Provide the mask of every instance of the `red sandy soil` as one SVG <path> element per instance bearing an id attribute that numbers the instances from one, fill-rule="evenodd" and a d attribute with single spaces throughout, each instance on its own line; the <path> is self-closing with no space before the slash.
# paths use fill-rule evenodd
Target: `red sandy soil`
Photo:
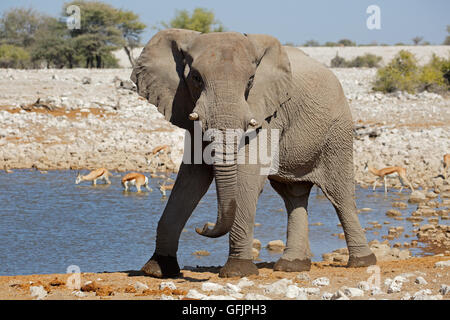
<path id="1" fill-rule="evenodd" d="M 194 271 L 182 270 L 182 276 L 175 279 L 157 279 L 145 276 L 140 271 L 130 271 L 111 273 L 81 273 L 81 290 L 86 295 L 80 298 L 72 294 L 74 290 L 67 287 L 66 282 L 70 274 L 29 275 L 25 276 L 0 276 L 0 300 L 7 300 L 16 299 L 25 300 L 34 299 L 30 294 L 30 286 L 37 286 L 42 285 L 49 294 L 44 298 L 49 300 L 76 299 L 90 300 L 94 299 L 111 299 L 132 300 L 145 299 L 158 300 L 162 295 L 171 296 L 177 299 L 185 299 L 184 297 L 191 288 L 208 295 L 201 290 L 202 283 L 208 281 L 221 284 L 231 283 L 236 285 L 240 279 L 236 278 L 223 279 L 218 277 L 218 267 L 198 267 Z M 364 297 L 351 298 L 353 299 L 401 299 L 407 292 L 411 295 L 422 289 L 430 289 L 433 295 L 437 295 L 442 284 L 450 285 L 450 267 L 436 268 L 435 262 L 449 260 L 450 256 L 440 256 L 417 257 L 401 261 L 379 262 L 381 295 L 370 296 L 367 292 Z M 298 273 L 274 272 L 271 268 L 273 263 L 258 263 L 259 275 L 247 277 L 256 284 L 242 289 L 244 295 L 251 292 L 261 294 L 273 299 L 288 299 L 283 296 L 272 295 L 264 293 L 264 289 L 257 287 L 261 284 L 270 284 L 280 279 L 291 279 L 293 283 L 300 287 L 314 287 L 311 283 L 315 278 L 326 277 L 330 279 L 330 286 L 321 287 L 320 295 L 309 296 L 309 299 L 321 299 L 321 295 L 326 292 L 333 293 L 345 286 L 355 288 L 360 281 L 367 281 L 372 274 L 365 268 L 345 268 L 342 264 L 322 262 L 315 262 L 312 267 L 310 272 L 305 272 L 311 280 L 301 280 L 297 278 Z M 384 281 L 388 278 L 392 279 L 397 275 L 412 273 L 408 282 L 404 283 L 401 292 L 388 294 Z M 171 281 L 176 285 L 176 290 L 165 289 L 159 290 L 160 282 Z M 137 281 L 147 285 L 149 289 L 137 291 L 134 286 Z M 414 280 L 420 275 L 429 283 L 424 285 L 416 284 Z M 220 295 L 228 295 L 224 292 L 209 293 L 209 294 Z M 443 296 L 443 300 L 450 300 L 450 294 Z M 92 283 L 85 285 L 87 281 L 92 281 Z"/>

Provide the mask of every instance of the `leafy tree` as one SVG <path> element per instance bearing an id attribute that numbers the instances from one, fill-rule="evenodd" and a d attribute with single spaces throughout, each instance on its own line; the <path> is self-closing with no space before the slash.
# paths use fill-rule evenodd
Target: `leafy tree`
<path id="1" fill-rule="evenodd" d="M 20 47 L 14 45 L 6 44 L 2 44 L 0 47 L 0 68 L 23 68 L 27 67 L 30 59 L 29 53 L 24 49 Z"/>
<path id="2" fill-rule="evenodd" d="M 304 45 L 306 47 L 315 47 L 320 46 L 319 42 L 318 42 L 315 40 L 309 40 L 305 42 Z"/>
<path id="3" fill-rule="evenodd" d="M 447 36 L 443 43 L 445 45 L 450 45 L 450 35 L 448 35 Z M 450 25 L 448 25 L 447 28 L 447 33 L 449 33 L 450 34 Z"/>
<path id="4" fill-rule="evenodd" d="M 140 22 L 138 15 L 130 11 L 118 10 L 118 27 L 121 31 L 124 39 L 125 40 L 124 49 L 129 59 L 132 66 L 134 66 L 135 62 L 135 58 L 133 55 L 133 49 L 140 46 L 141 42 L 141 35 L 144 31 L 146 27 L 145 23 Z"/>
<path id="5" fill-rule="evenodd" d="M 177 10 L 175 18 L 174 18 L 168 23 L 163 22 L 162 26 L 166 28 L 173 28 L 186 29 L 198 31 L 203 33 L 218 32 L 223 32 L 225 29 L 223 25 L 219 21 L 215 19 L 215 15 L 212 11 L 202 8 L 196 8 L 191 15 L 188 10 Z"/>
<path id="6" fill-rule="evenodd" d="M 349 46 L 356 46 L 356 43 L 348 39 L 342 39 L 338 41 L 338 45 Z"/>
<path id="7" fill-rule="evenodd" d="M 72 68 L 79 65 L 82 59 L 81 55 L 77 53 L 73 39 L 70 35 L 66 25 L 60 21 L 54 18 L 48 18 L 46 24 L 36 34 L 36 40 L 31 49 L 31 59 L 35 65 L 45 61 L 46 66 L 60 68 L 67 67 Z"/>
<path id="8" fill-rule="evenodd" d="M 14 8 L 5 12 L 0 19 L 0 43 L 4 43 L 23 47 L 27 47 L 34 43 L 34 36 L 39 29 L 45 22 L 48 17 L 32 9 L 18 8 Z"/>
<path id="9" fill-rule="evenodd" d="M 412 39 L 412 40 L 414 44 L 415 45 L 419 45 L 420 43 L 423 39 L 423 37 L 417 36 Z"/>
<path id="10" fill-rule="evenodd" d="M 117 26 L 119 23 L 119 17 L 116 9 L 109 5 L 101 2 L 93 1 L 84 1 L 76 0 L 64 5 L 63 15 L 69 16 L 66 11 L 68 6 L 75 5 L 80 8 L 82 16 L 80 29 L 74 29 L 69 32 L 74 40 L 76 50 L 84 56 L 86 61 L 85 68 L 102 68 L 104 65 L 103 60 L 108 56 L 112 56 L 112 51 L 124 46 L 125 42 L 121 32 Z"/>

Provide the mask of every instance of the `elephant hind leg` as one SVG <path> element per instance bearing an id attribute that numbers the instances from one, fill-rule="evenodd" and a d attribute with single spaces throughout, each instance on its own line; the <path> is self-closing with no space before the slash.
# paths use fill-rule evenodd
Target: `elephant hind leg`
<path id="1" fill-rule="evenodd" d="M 344 232 L 347 245 L 349 252 L 349 260 L 347 266 L 350 267 L 362 267 L 376 264 L 376 258 L 368 246 L 367 240 L 356 213 L 356 205 L 353 198 L 354 190 L 353 180 L 347 178 L 333 180 L 331 179 L 323 180 L 327 182 L 321 185 L 322 190 L 333 205 L 336 211 Z M 332 175 L 327 175 L 328 177 L 332 177 Z"/>
<path id="2" fill-rule="evenodd" d="M 282 256 L 277 262 L 274 267 L 274 271 L 298 272 L 305 271 L 309 271 L 311 267 L 311 254 L 308 236 L 308 219 L 307 208 L 309 195 L 313 184 L 309 182 L 304 182 L 292 184 L 285 184 L 274 181 L 270 181 L 272 186 L 283 199 L 285 203 L 288 215 L 287 236 L 287 240 L 286 247 Z"/>

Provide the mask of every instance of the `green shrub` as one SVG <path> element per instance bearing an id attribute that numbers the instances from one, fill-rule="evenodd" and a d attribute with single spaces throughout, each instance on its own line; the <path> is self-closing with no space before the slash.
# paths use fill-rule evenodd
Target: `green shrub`
<path id="1" fill-rule="evenodd" d="M 29 66 L 30 60 L 30 54 L 24 49 L 20 47 L 12 45 L 4 44 L 0 46 L 0 68 L 25 68 Z"/>
<path id="2" fill-rule="evenodd" d="M 379 67 L 379 63 L 382 61 L 382 57 L 371 54 L 364 54 L 366 55 L 356 57 L 356 58 L 349 62 L 349 67 L 363 67 L 374 68 Z"/>
<path id="3" fill-rule="evenodd" d="M 377 70 L 377 77 L 373 88 L 375 91 L 390 92 L 394 92 L 398 90 L 410 92 L 410 93 L 414 92 L 419 82 L 418 81 L 419 69 L 417 66 L 417 62 L 413 54 L 405 50 L 401 50 L 387 66 Z"/>
<path id="4" fill-rule="evenodd" d="M 331 67 L 340 68 L 345 68 L 349 67 L 350 68 L 354 67 L 359 68 L 364 67 L 371 68 L 375 68 L 379 67 L 379 63 L 382 61 L 382 57 L 371 54 L 366 54 L 362 56 L 358 56 L 352 60 L 348 61 L 341 57 L 336 54 L 336 55 L 331 61 Z"/>
<path id="5" fill-rule="evenodd" d="M 449 85 L 448 77 L 444 76 L 450 71 L 450 58 L 446 59 L 440 58 L 434 54 L 429 63 L 422 68 L 421 69 L 419 75 L 419 85 L 418 90 L 421 91 L 425 90 L 433 92 L 441 92 L 450 89 Z"/>
<path id="6" fill-rule="evenodd" d="M 434 55 L 428 64 L 421 67 L 417 66 L 417 62 L 413 54 L 402 49 L 386 67 L 378 69 L 376 80 L 375 79 L 373 90 L 387 93 L 401 90 L 411 93 L 423 91 L 441 92 L 450 89 L 448 77 L 450 70 L 450 58 L 446 59 L 440 58 Z"/>
<path id="7" fill-rule="evenodd" d="M 340 57 L 337 53 L 336 55 L 331 61 L 331 67 L 336 68 L 343 68 L 348 67 L 348 62 L 342 57 Z"/>

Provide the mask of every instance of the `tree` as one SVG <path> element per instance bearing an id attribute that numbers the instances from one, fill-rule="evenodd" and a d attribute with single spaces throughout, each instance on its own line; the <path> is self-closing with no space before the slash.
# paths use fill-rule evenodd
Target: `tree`
<path id="1" fill-rule="evenodd" d="M 304 44 L 305 47 L 315 47 L 320 46 L 319 42 L 318 42 L 314 40 L 308 40 L 310 41 L 306 41 Z"/>
<path id="2" fill-rule="evenodd" d="M 112 56 L 112 51 L 124 46 L 126 42 L 121 31 L 118 27 L 120 21 L 117 9 L 107 4 L 95 1 L 83 1 L 77 0 L 64 5 L 64 15 L 67 16 L 66 8 L 71 5 L 75 5 L 79 7 L 82 13 L 81 25 L 81 29 L 75 29 L 70 31 L 72 37 L 74 38 L 76 50 L 85 56 L 87 68 L 102 68 L 104 65 L 104 60 L 111 60 Z"/>
<path id="3" fill-rule="evenodd" d="M 168 23 L 163 22 L 162 25 L 166 28 L 173 28 L 186 29 L 198 31 L 203 33 L 218 32 L 223 32 L 225 29 L 223 25 L 219 21 L 215 19 L 215 15 L 212 11 L 202 8 L 195 8 L 191 16 L 187 10 L 177 10 L 175 18 Z"/>
<path id="4" fill-rule="evenodd" d="M 46 21 L 48 17 L 32 9 L 18 8 L 14 8 L 4 13 L 0 19 L 0 42 L 4 44 L 9 44 L 24 47 L 28 47 L 34 43 L 34 37 L 36 33 Z"/>
<path id="5" fill-rule="evenodd" d="M 338 41 L 338 45 L 347 46 L 356 46 L 356 43 L 348 39 L 342 39 Z"/>
<path id="6" fill-rule="evenodd" d="M 135 64 L 135 59 L 133 55 L 133 49 L 140 46 L 141 42 L 141 35 L 145 29 L 146 25 L 139 21 L 139 17 L 134 12 L 128 11 L 118 10 L 118 28 L 121 30 L 123 38 L 125 39 L 124 49 L 129 59 L 132 66 L 136 65 Z"/>
<path id="7" fill-rule="evenodd" d="M 2 44 L 0 47 L 0 68 L 23 68 L 27 67 L 30 59 L 29 53 L 24 49 L 20 47 L 14 45 L 6 44 Z"/>
<path id="8" fill-rule="evenodd" d="M 447 35 L 446 39 L 445 39 L 443 44 L 446 45 L 450 45 L 450 35 L 448 35 Z M 448 25 L 447 28 L 447 33 L 449 33 L 450 34 L 450 25 Z"/>
<path id="9" fill-rule="evenodd" d="M 44 61 L 47 67 L 51 67 L 62 68 L 67 66 L 71 68 L 78 66 L 82 59 L 81 55 L 75 51 L 75 43 L 69 32 L 65 24 L 55 18 L 49 18 L 46 23 L 36 34 L 36 40 L 31 49 L 31 59 L 36 65 Z"/>
<path id="10" fill-rule="evenodd" d="M 417 36 L 412 39 L 412 40 L 414 44 L 415 45 L 419 45 L 420 43 L 423 39 L 423 37 L 419 36 Z"/>

